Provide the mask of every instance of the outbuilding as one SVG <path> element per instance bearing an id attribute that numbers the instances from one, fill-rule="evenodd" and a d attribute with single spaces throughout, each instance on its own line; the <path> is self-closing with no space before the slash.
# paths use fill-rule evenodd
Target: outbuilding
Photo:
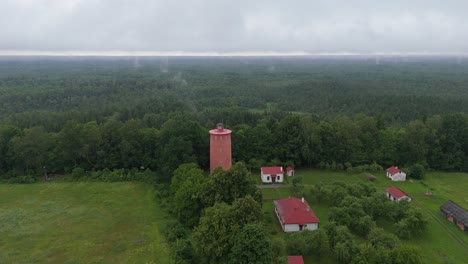
<path id="1" fill-rule="evenodd" d="M 275 212 L 283 231 L 286 232 L 293 232 L 307 230 L 315 230 L 318 228 L 319 220 L 304 198 L 301 199 L 297 198 L 291 197 L 286 199 L 274 200 Z"/>
<path id="2" fill-rule="evenodd" d="M 393 166 L 386 169 L 386 177 L 392 180 L 393 181 L 405 181 L 406 179 L 406 173 L 402 172 L 398 167 Z"/>
<path id="3" fill-rule="evenodd" d="M 404 192 L 398 188 L 394 186 L 393 186 L 389 188 L 388 188 L 386 193 L 388 198 L 393 201 L 398 201 L 405 200 L 410 201 L 413 199 Z"/>
<path id="4" fill-rule="evenodd" d="M 454 202 L 450 200 L 444 204 L 440 207 L 440 211 L 441 215 L 445 217 L 446 219 L 455 224 L 462 230 L 466 232 L 468 232 L 468 211 Z"/>
<path id="5" fill-rule="evenodd" d="M 283 167 L 279 166 L 276 166 L 272 167 L 261 167 L 261 179 L 263 183 L 270 183 L 283 182 L 284 178 L 284 172 Z"/>
<path id="6" fill-rule="evenodd" d="M 292 166 L 288 166 L 286 169 L 286 172 L 287 176 L 292 177 L 295 175 L 295 172 L 293 167 Z"/>

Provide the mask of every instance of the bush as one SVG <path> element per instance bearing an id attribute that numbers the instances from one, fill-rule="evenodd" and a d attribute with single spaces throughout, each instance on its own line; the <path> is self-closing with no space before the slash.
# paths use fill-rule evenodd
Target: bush
<path id="1" fill-rule="evenodd" d="M 72 179 L 74 180 L 78 180 L 85 176 L 85 170 L 83 168 L 79 167 L 73 169 L 71 175 L 72 175 Z"/>
<path id="2" fill-rule="evenodd" d="M 19 176 L 12 178 L 10 178 L 8 182 L 10 183 L 25 184 L 30 184 L 36 182 L 36 177 L 35 177 L 32 175 L 21 175 L 23 176 Z"/>
<path id="3" fill-rule="evenodd" d="M 418 163 L 414 163 L 409 169 L 409 174 L 408 176 L 414 179 L 423 179 L 425 174 L 425 170 L 424 166 Z"/>
<path id="4" fill-rule="evenodd" d="M 174 249 L 175 247 L 175 263 L 177 264 L 194 263 L 194 257 L 192 243 L 190 239 L 178 239 L 175 244 Z"/>
<path id="5" fill-rule="evenodd" d="M 180 239 L 185 238 L 188 236 L 188 231 L 186 227 L 179 222 L 172 222 L 168 224 L 165 229 L 165 235 L 167 240 L 172 243 Z"/>

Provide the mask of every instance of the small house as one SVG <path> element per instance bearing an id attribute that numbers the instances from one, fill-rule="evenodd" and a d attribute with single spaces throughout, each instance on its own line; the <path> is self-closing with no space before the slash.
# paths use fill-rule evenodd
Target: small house
<path id="1" fill-rule="evenodd" d="M 304 261 L 302 256 L 288 256 L 288 264 L 304 264 Z"/>
<path id="2" fill-rule="evenodd" d="M 283 231 L 286 232 L 291 232 L 307 230 L 315 230 L 318 228 L 319 220 L 312 210 L 309 206 L 307 201 L 304 198 L 300 199 L 292 197 L 287 199 L 274 200 L 275 212 Z"/>
<path id="3" fill-rule="evenodd" d="M 287 176 L 292 177 L 295 175 L 295 172 L 293 167 L 289 166 L 286 168 L 286 172 Z"/>
<path id="4" fill-rule="evenodd" d="M 386 190 L 386 194 L 389 199 L 393 201 L 397 201 L 404 200 L 411 201 L 412 199 L 411 197 L 398 188 L 393 186 L 394 187 L 391 187 Z"/>
<path id="5" fill-rule="evenodd" d="M 462 230 L 465 232 L 468 232 L 468 211 L 454 202 L 450 200 L 444 204 L 440 207 L 440 211 L 441 215 L 451 222 L 455 224 Z"/>
<path id="6" fill-rule="evenodd" d="M 406 179 L 406 173 L 402 172 L 398 167 L 393 166 L 391 167 L 386 169 L 386 177 L 392 180 L 393 181 L 405 181 Z"/>
<path id="7" fill-rule="evenodd" d="M 270 183 L 283 182 L 284 178 L 284 174 L 283 167 L 279 166 L 276 166 L 272 167 L 261 167 L 261 179 L 263 183 Z"/>

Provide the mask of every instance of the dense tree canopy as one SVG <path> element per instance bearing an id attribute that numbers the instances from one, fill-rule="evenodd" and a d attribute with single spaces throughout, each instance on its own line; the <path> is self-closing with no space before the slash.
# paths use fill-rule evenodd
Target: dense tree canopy
<path id="1" fill-rule="evenodd" d="M 169 68 L 166 60 L 155 58 L 141 59 L 139 68 L 134 68 L 131 61 L 124 59 L 32 59 L 2 58 L 0 64 L 0 174 L 8 173 L 8 177 L 29 172 L 40 174 L 45 166 L 49 172 L 69 172 L 78 166 L 86 170 L 148 168 L 158 173 L 160 181 L 169 182 L 173 170 L 183 163 L 194 162 L 204 168 L 208 166 L 208 131 L 220 120 L 233 130 L 233 160 L 245 162 L 250 169 L 276 163 L 308 167 L 318 166 L 331 169 L 343 169 L 371 164 L 409 166 L 417 163 L 429 168 L 444 170 L 468 171 L 468 99 L 466 91 L 466 65 L 457 65 L 443 59 L 415 59 L 397 64 L 387 63 L 377 65 L 361 59 L 339 60 L 292 58 L 247 58 L 240 61 L 236 58 L 172 58 Z M 268 71 L 273 64 L 276 71 Z"/>

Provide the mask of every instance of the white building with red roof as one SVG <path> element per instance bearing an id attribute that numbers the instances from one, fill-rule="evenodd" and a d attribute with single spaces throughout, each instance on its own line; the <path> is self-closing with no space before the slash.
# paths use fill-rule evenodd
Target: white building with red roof
<path id="1" fill-rule="evenodd" d="M 300 199 L 292 197 L 288 198 L 279 200 L 274 200 L 275 212 L 279 221 L 284 232 L 293 232 L 305 230 L 315 230 L 318 228 L 319 220 L 304 198 Z"/>
<path id="2" fill-rule="evenodd" d="M 288 256 L 288 264 L 304 264 L 304 261 L 302 256 Z"/>
<path id="3" fill-rule="evenodd" d="M 410 201 L 413 199 L 404 192 L 398 188 L 394 186 L 393 186 L 389 188 L 388 187 L 386 195 L 389 199 L 393 201 L 407 200 Z"/>
<path id="4" fill-rule="evenodd" d="M 263 183 L 270 183 L 283 182 L 284 178 L 284 172 L 283 167 L 279 166 L 275 166 L 271 167 L 261 167 L 261 179 Z"/>
<path id="5" fill-rule="evenodd" d="M 386 177 L 392 180 L 393 181 L 405 181 L 406 179 L 406 173 L 402 172 L 398 167 L 393 166 L 386 169 Z"/>

